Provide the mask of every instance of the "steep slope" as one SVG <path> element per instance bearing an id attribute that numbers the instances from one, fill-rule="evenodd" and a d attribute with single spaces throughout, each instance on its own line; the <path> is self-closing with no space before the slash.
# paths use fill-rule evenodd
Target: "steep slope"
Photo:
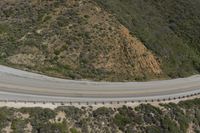
<path id="1" fill-rule="evenodd" d="M 123 25 L 124 25 L 142 41 L 148 49 L 152 50 L 162 61 L 162 66 L 164 73 L 173 78 L 178 77 L 182 77 L 197 73 L 200 71 L 200 9 L 200 0 L 96 0 L 105 10 L 109 11 L 114 14 Z"/>
<path id="2" fill-rule="evenodd" d="M 140 80 L 153 78 L 157 78 L 163 75 L 160 65 L 160 61 L 155 57 L 153 53 L 146 48 L 143 43 L 134 36 L 130 34 L 128 29 L 123 26 L 113 15 L 105 11 L 97 4 L 92 0 L 50 0 L 0 0 L 0 11 L 0 59 L 2 63 L 21 68 L 26 68 L 51 75 L 68 78 L 79 79 L 84 78 L 96 80 L 124 81 L 127 80 Z"/>

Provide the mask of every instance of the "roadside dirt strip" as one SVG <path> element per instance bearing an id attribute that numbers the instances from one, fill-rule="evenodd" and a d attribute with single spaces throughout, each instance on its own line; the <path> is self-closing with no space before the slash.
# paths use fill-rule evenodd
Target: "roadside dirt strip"
<path id="1" fill-rule="evenodd" d="M 168 100 L 177 99 L 188 97 L 200 94 L 200 75 L 196 75 L 191 77 L 169 80 L 158 81 L 140 82 L 125 82 L 127 83 L 119 82 L 112 83 L 108 82 L 79 81 L 78 81 L 55 78 L 37 74 L 23 71 L 15 69 L 0 65 L 0 101 L 4 101 L 33 102 L 42 102 L 63 103 L 67 103 L 74 104 L 72 103 L 87 104 L 109 103 L 136 102 L 140 102 Z"/>

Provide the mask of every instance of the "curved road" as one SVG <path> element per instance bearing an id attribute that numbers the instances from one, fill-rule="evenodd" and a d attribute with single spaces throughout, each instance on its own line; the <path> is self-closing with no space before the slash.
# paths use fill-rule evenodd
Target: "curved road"
<path id="1" fill-rule="evenodd" d="M 67 102 L 99 102 L 122 101 L 138 101 L 164 99 L 179 97 L 200 93 L 200 75 L 196 75 L 188 78 L 183 78 L 171 80 L 156 81 L 144 82 L 129 82 L 125 83 L 119 82 L 115 83 L 103 82 L 81 81 L 66 80 L 57 78 L 55 78 L 23 71 L 3 66 L 0 65 L 0 100 L 7 100 L 30 101 L 36 101 Z"/>

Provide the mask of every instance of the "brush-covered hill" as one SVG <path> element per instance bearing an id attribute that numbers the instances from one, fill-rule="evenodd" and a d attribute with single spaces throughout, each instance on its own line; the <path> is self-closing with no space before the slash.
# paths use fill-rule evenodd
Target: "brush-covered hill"
<path id="1" fill-rule="evenodd" d="M 187 76 L 196 73 L 200 71 L 200 9 L 200 0 L 96 0 L 102 5 L 104 9 L 109 11 L 113 13 L 123 25 L 129 29 L 129 31 L 142 41 L 147 48 L 155 53 L 158 58 L 162 60 L 162 68 L 164 73 L 173 78 Z"/>
<path id="2" fill-rule="evenodd" d="M 200 44 L 200 10 L 199 12 L 200 2 L 197 0 L 190 1 L 178 0 L 153 0 L 149 1 L 143 0 L 0 0 L 0 63 L 12 66 L 38 72 L 54 76 L 73 79 L 86 79 L 116 81 L 127 81 L 154 79 L 170 77 L 178 77 L 187 76 L 198 72 L 200 68 L 200 60 L 199 56 Z"/>

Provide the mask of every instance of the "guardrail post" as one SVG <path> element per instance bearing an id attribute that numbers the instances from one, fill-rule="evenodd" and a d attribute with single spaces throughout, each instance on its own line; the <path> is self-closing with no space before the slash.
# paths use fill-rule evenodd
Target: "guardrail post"
<path id="1" fill-rule="evenodd" d="M 176 97 L 174 97 L 174 100 L 176 100 Z"/>
<path id="2" fill-rule="evenodd" d="M 163 100 L 164 101 L 166 101 L 165 97 Z"/>

